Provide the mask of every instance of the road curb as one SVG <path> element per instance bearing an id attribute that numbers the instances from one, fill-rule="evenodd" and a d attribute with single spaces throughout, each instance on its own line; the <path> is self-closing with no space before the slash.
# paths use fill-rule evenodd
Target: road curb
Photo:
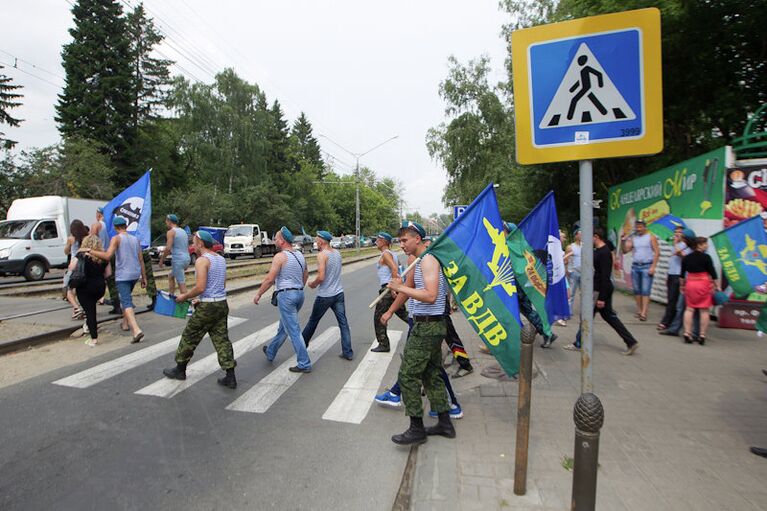
<path id="1" fill-rule="evenodd" d="M 418 445 L 411 447 L 397 494 L 392 507 L 392 511 L 409 511 L 411 508 L 412 492 L 414 484 L 415 471 L 417 463 L 418 451 Z"/>
<path id="2" fill-rule="evenodd" d="M 75 326 L 70 326 L 31 336 L 13 340 L 0 342 L 0 355 L 29 348 L 50 342 L 58 341 L 70 336 L 75 331 L 82 328 L 82 323 Z M 228 294 L 237 294 L 259 288 L 263 281 L 258 282 L 241 286 L 227 290 Z M 350 264 L 375 258 L 380 254 L 369 255 L 356 257 L 344 262 L 344 264 Z M 96 324 L 100 324 L 122 318 L 121 316 L 111 315 L 98 320 Z M 147 309 L 135 312 L 138 315 L 151 312 Z M 317 274 L 317 269 L 309 271 L 310 275 Z"/>

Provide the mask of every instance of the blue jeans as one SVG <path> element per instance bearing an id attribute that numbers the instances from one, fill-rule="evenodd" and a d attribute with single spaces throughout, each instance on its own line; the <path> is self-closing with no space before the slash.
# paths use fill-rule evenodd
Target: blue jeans
<path id="1" fill-rule="evenodd" d="M 125 281 L 116 281 L 116 285 L 121 306 L 124 309 L 134 308 L 134 305 L 132 301 L 132 292 L 137 281 L 138 280 L 127 280 Z"/>
<path id="2" fill-rule="evenodd" d="M 650 296 L 652 287 L 653 277 L 648 274 L 652 263 L 641 263 L 633 262 L 631 269 L 631 273 L 633 292 L 635 296 Z"/>
<path id="3" fill-rule="evenodd" d="M 185 284 L 185 271 L 188 267 L 190 263 L 190 258 L 179 258 L 179 261 L 174 257 L 171 262 L 171 275 L 175 280 L 179 284 Z"/>
<path id="4" fill-rule="evenodd" d="M 304 301 L 304 294 L 303 290 L 287 290 L 278 293 L 277 298 L 280 317 L 279 325 L 277 333 L 267 347 L 266 354 L 268 359 L 272 361 L 287 337 L 289 337 L 297 357 L 297 367 L 304 369 L 311 369 L 311 364 L 306 347 L 300 329 L 298 313 L 302 306 Z"/>
<path id="5" fill-rule="evenodd" d="M 676 313 L 672 322 L 668 327 L 669 331 L 677 335 L 678 335 L 679 331 L 683 329 L 683 316 L 686 306 L 685 298 L 683 293 L 679 293 L 676 306 Z M 698 309 L 695 309 L 693 315 L 693 329 L 692 333 L 694 336 L 698 336 L 700 331 L 700 313 Z"/>
<path id="6" fill-rule="evenodd" d="M 570 289 L 570 293 L 569 306 L 571 313 L 571 315 L 575 316 L 574 309 L 573 307 L 577 291 L 581 288 L 581 274 L 580 270 L 573 269 L 570 273 L 568 277 Z"/>
<path id="7" fill-rule="evenodd" d="M 354 355 L 351 344 L 351 336 L 349 327 L 345 312 L 345 300 L 344 293 L 343 292 L 331 297 L 323 297 L 317 296 L 315 300 L 310 318 L 304 328 L 302 335 L 307 347 L 315 332 L 317 326 L 328 309 L 332 309 L 335 315 L 340 329 L 342 352 L 345 357 L 350 358 Z"/>

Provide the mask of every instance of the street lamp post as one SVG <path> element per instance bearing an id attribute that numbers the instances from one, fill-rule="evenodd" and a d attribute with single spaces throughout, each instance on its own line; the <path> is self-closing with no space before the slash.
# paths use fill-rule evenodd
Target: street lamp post
<path id="1" fill-rule="evenodd" d="M 347 149 L 326 135 L 320 134 L 319 136 L 326 139 L 355 158 L 356 162 L 355 173 L 355 182 L 356 186 L 355 197 L 355 230 L 356 238 L 355 243 L 358 254 L 360 251 L 360 189 L 359 187 L 360 175 L 359 161 L 361 157 L 366 155 L 385 144 L 399 137 L 398 134 L 361 153 L 355 153 Z"/>

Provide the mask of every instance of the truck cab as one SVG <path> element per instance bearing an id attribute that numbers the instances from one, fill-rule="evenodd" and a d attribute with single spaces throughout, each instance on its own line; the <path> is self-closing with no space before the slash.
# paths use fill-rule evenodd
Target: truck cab
<path id="1" fill-rule="evenodd" d="M 276 252 L 276 246 L 265 231 L 261 230 L 258 224 L 235 224 L 229 226 L 224 236 L 224 252 L 225 256 L 234 259 L 241 255 L 251 255 L 255 258 L 259 258 L 263 255 L 268 254 L 272 254 Z"/>
<path id="2" fill-rule="evenodd" d="M 64 226 L 55 218 L 46 218 L 42 219 L 24 219 L 8 220 L 0 222 L 0 275 L 22 275 L 29 281 L 41 280 L 50 268 L 64 268 L 67 264 L 67 257 L 64 253 L 63 248 L 66 243 L 67 232 Z"/>

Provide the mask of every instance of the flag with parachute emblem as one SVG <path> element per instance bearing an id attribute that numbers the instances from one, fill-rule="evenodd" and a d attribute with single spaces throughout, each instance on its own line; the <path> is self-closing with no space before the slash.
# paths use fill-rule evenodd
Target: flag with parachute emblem
<path id="1" fill-rule="evenodd" d="M 513 227 L 507 235 L 507 241 L 512 265 L 518 286 L 522 289 L 541 318 L 544 334 L 548 336 L 553 335 L 546 311 L 547 272 L 545 265 L 536 257 L 532 248 L 525 238 L 521 230 L 512 224 L 507 224 L 509 228 Z"/>
<path id="2" fill-rule="evenodd" d="M 547 261 L 546 266 L 548 276 L 547 281 L 546 312 L 550 321 L 569 318 L 571 314 L 568 301 L 565 273 L 564 253 L 559 235 L 559 227 L 553 190 L 550 191 L 518 225 L 525 238 L 542 260 Z"/>
<path id="3" fill-rule="evenodd" d="M 431 244 L 426 253 L 431 253 L 439 260 L 448 283 L 462 312 L 508 376 L 516 375 L 519 370 L 520 338 L 521 326 L 514 274 L 508 246 L 493 187 L 491 183 L 454 222 Z"/>
<path id="4" fill-rule="evenodd" d="M 110 238 L 116 235 L 113 225 L 114 216 L 121 216 L 127 219 L 127 232 L 137 237 L 142 248 L 147 248 L 151 243 L 151 189 L 150 182 L 151 168 L 144 175 L 109 202 L 103 209 L 106 228 Z"/>
<path id="5" fill-rule="evenodd" d="M 761 216 L 756 216 L 740 222 L 733 226 L 711 236 L 721 263 L 724 275 L 737 296 L 745 296 L 749 294 L 758 286 L 764 284 L 767 280 L 767 237 Z"/>

